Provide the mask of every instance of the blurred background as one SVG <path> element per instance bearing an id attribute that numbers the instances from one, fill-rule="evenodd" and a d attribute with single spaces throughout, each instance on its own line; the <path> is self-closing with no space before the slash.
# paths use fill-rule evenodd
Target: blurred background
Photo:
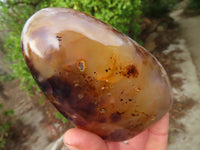
<path id="1" fill-rule="evenodd" d="M 154 55 L 159 60 L 166 70 L 171 81 L 174 103 L 171 109 L 170 114 L 169 143 L 168 149 L 171 150 L 200 150 L 200 104 L 199 106 L 200 99 L 200 38 L 200 0 L 8 0 L 1 0 L 0 3 L 0 150 L 64 150 L 62 142 L 62 134 L 68 129 L 72 127 L 70 123 L 55 109 L 43 95 L 34 81 L 23 59 L 20 46 L 20 37 L 23 26 L 27 19 L 38 10 L 47 7 L 63 7 L 76 9 L 91 15 L 111 25 L 120 31 L 124 33 L 142 45 Z"/>

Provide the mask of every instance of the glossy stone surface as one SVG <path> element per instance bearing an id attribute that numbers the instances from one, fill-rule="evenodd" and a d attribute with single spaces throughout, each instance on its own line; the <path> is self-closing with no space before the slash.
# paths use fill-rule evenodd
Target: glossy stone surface
<path id="1" fill-rule="evenodd" d="M 165 71 L 158 61 L 148 52 L 142 47 L 125 35 L 117 31 L 113 28 L 97 19 L 75 10 L 60 8 L 46 8 L 33 15 L 26 23 L 22 32 L 21 43 L 23 55 L 30 70 L 36 82 L 47 97 L 63 115 L 73 122 L 75 126 L 95 133 L 107 140 L 116 141 L 126 140 L 136 135 L 157 121 L 168 111 L 171 104 L 171 96 L 169 82 Z"/>

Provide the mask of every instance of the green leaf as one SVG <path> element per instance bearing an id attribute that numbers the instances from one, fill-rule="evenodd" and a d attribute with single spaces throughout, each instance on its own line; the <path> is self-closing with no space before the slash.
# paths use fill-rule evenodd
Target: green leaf
<path id="1" fill-rule="evenodd" d="M 7 110 L 3 112 L 3 115 L 6 116 L 10 116 L 14 114 L 14 110 L 10 109 L 12 110 Z"/>
<path id="2" fill-rule="evenodd" d="M 4 131 L 8 131 L 11 125 L 11 123 L 9 122 L 7 122 L 2 125 L 4 126 L 2 126 Z"/>
<path id="3" fill-rule="evenodd" d="M 42 95 L 39 101 L 39 104 L 42 105 L 43 104 L 45 100 L 45 96 L 43 95 Z"/>
<path id="4" fill-rule="evenodd" d="M 4 108 L 3 107 L 3 104 L 0 103 L 0 109 Z"/>
<path id="5" fill-rule="evenodd" d="M 54 114 L 56 118 L 60 119 L 63 123 L 66 123 L 68 120 L 59 112 L 58 112 Z"/>

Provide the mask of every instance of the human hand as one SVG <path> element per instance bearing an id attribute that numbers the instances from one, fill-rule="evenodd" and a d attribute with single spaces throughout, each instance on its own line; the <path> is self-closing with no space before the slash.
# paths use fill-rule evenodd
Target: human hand
<path id="1" fill-rule="evenodd" d="M 135 137 L 131 139 L 128 140 L 128 144 L 127 142 L 117 142 L 105 141 L 95 134 L 92 133 L 81 129 L 75 128 L 69 130 L 64 134 L 64 138 L 63 140 L 65 144 L 68 147 L 72 150 L 166 150 L 167 148 L 168 134 L 169 114 L 167 113 L 163 118 L 153 125 Z"/>

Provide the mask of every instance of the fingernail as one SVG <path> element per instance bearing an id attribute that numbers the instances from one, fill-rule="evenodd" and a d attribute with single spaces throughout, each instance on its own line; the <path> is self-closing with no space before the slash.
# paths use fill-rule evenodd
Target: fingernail
<path id="1" fill-rule="evenodd" d="M 68 149 L 65 150 L 79 150 L 76 146 L 72 146 L 72 145 L 65 144 L 65 145 Z"/>

